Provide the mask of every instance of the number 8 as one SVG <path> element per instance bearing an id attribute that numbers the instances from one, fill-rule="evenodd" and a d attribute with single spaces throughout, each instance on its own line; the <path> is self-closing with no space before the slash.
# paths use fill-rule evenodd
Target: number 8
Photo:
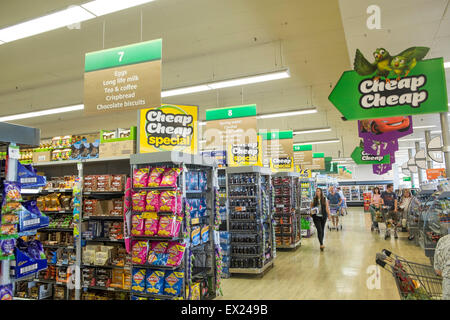
<path id="1" fill-rule="evenodd" d="M 232 110 L 228 110 L 228 116 L 230 116 L 231 118 L 232 114 Z"/>

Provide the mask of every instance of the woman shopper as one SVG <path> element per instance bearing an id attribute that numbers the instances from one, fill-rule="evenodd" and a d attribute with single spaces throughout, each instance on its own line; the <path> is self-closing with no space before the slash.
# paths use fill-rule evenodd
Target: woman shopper
<path id="1" fill-rule="evenodd" d="M 315 196 L 311 205 L 311 214 L 316 228 L 319 241 L 320 245 L 320 250 L 323 251 L 325 247 L 324 248 L 323 241 L 324 235 L 327 218 L 330 219 L 330 212 L 328 202 L 323 193 L 322 188 L 317 188 Z"/>
<path id="2" fill-rule="evenodd" d="M 381 210 L 381 206 L 383 205 L 383 200 L 381 197 L 380 189 L 376 186 L 372 191 L 372 197 L 370 207 L 369 207 L 371 215 L 372 221 L 371 231 L 375 231 L 380 232 L 379 229 L 378 221 L 376 221 L 376 212 L 377 210 Z"/>
<path id="3" fill-rule="evenodd" d="M 402 193 L 402 195 L 399 206 L 400 216 L 399 220 L 403 229 L 406 229 L 407 213 L 410 203 L 412 199 L 411 193 L 409 189 L 404 189 Z M 401 231 L 405 231 L 407 230 L 403 230 Z"/>

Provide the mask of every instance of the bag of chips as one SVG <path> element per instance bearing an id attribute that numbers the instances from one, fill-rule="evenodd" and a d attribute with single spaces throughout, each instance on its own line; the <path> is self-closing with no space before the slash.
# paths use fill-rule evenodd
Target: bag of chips
<path id="1" fill-rule="evenodd" d="M 177 185 L 177 179 L 182 170 L 181 168 L 170 168 L 166 169 L 163 175 L 163 177 L 161 181 L 160 186 L 169 187 L 176 187 Z"/>
<path id="2" fill-rule="evenodd" d="M 170 266 L 178 266 L 180 265 L 184 255 L 186 247 L 186 244 L 184 244 L 177 242 L 170 242 L 167 251 L 169 257 L 168 258 L 167 265 Z"/>
<path id="3" fill-rule="evenodd" d="M 192 239 L 191 239 L 193 247 L 194 246 L 196 246 L 200 244 L 200 231 L 201 231 L 200 227 L 197 226 L 192 229 Z"/>
<path id="4" fill-rule="evenodd" d="M 147 167 L 143 167 L 145 168 L 136 169 L 134 170 L 133 177 L 133 187 L 136 188 L 143 188 L 147 187 L 148 183 L 149 175 L 149 168 Z"/>
<path id="5" fill-rule="evenodd" d="M 22 200 L 21 192 L 20 183 L 16 182 L 4 181 L 3 200 L 3 204 L 5 204 L 11 202 L 21 202 Z"/>
<path id="6" fill-rule="evenodd" d="M 147 236 L 153 236 L 157 235 L 158 232 L 159 218 L 156 212 L 146 212 L 142 214 L 145 215 L 145 222 L 144 235 Z"/>
<path id="7" fill-rule="evenodd" d="M 182 195 L 180 191 L 177 191 L 177 204 L 176 213 L 179 215 L 183 215 L 183 208 Z"/>
<path id="8" fill-rule="evenodd" d="M 132 223 L 131 234 L 134 235 L 144 235 L 145 229 L 145 221 L 142 217 L 141 215 L 133 215 L 132 218 L 131 225 Z"/>
<path id="9" fill-rule="evenodd" d="M 156 167 L 152 169 L 148 179 L 148 187 L 156 187 L 160 186 L 160 185 L 165 169 L 164 167 Z"/>
<path id="10" fill-rule="evenodd" d="M 160 191 L 155 191 L 157 190 L 153 191 L 149 191 L 147 194 L 146 199 L 146 203 L 145 210 L 151 212 L 158 212 L 160 208 L 159 209 L 160 203 Z"/>
<path id="11" fill-rule="evenodd" d="M 182 222 L 183 221 L 183 217 L 181 216 L 176 216 L 175 222 L 171 232 L 170 232 L 169 236 L 172 237 L 177 237 L 180 231 Z"/>
<path id="12" fill-rule="evenodd" d="M 209 241 L 209 227 L 210 226 L 206 225 L 201 228 L 201 239 L 202 243 L 205 243 Z"/>
<path id="13" fill-rule="evenodd" d="M 141 269 L 133 268 L 132 273 L 132 282 L 131 291 L 134 292 L 142 293 L 145 291 L 146 281 L 146 269 Z"/>
<path id="14" fill-rule="evenodd" d="M 184 272 L 168 271 L 167 270 L 165 277 L 164 293 L 168 295 L 175 296 L 179 296 L 181 293 L 182 286 L 184 277 Z"/>
<path id="15" fill-rule="evenodd" d="M 171 212 L 176 213 L 177 200 L 176 195 L 176 191 L 165 191 L 161 193 L 160 200 L 160 206 L 159 211 L 162 212 Z"/>
<path id="16" fill-rule="evenodd" d="M 163 241 L 154 241 L 151 246 L 151 251 L 155 252 L 156 253 L 161 253 L 159 254 L 167 253 L 168 243 L 169 242 Z"/>
<path id="17" fill-rule="evenodd" d="M 154 270 L 148 269 L 146 275 L 146 293 L 153 294 L 163 294 L 164 287 L 165 273 L 164 271 L 158 270 Z"/>
<path id="18" fill-rule="evenodd" d="M 135 241 L 132 245 L 132 262 L 136 264 L 145 264 L 146 260 L 147 260 L 148 244 L 146 241 Z"/>
<path id="19" fill-rule="evenodd" d="M 15 256 L 14 254 L 14 250 L 16 245 L 16 239 L 0 239 L 0 260 L 14 260 Z"/>
<path id="20" fill-rule="evenodd" d="M 139 191 L 141 192 L 137 192 L 133 193 L 132 198 L 132 205 L 133 211 L 141 212 L 145 211 L 146 201 L 147 192 L 145 191 Z"/>
<path id="21" fill-rule="evenodd" d="M 176 220 L 176 216 L 174 215 L 170 215 L 166 216 L 161 216 L 159 220 L 158 232 L 158 236 L 165 237 L 170 237 L 172 233 L 173 235 L 173 230 Z"/>

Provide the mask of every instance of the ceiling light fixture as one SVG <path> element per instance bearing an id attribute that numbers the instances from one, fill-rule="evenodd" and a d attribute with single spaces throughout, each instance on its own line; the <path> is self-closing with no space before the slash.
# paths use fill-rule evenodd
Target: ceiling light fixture
<path id="1" fill-rule="evenodd" d="M 416 141 L 420 141 L 424 139 L 422 138 L 409 138 L 405 139 L 400 139 L 397 141 L 401 142 Z"/>
<path id="2" fill-rule="evenodd" d="M 155 0 L 126 0 L 128 1 L 120 0 L 96 0 L 80 5 L 85 9 L 96 15 L 96 16 L 100 16 L 119 11 L 140 5 L 154 1 Z"/>
<path id="3" fill-rule="evenodd" d="M 32 112 L 13 115 L 8 116 L 0 117 L 0 122 L 4 122 L 23 119 L 39 117 L 41 116 L 69 112 L 75 111 L 82 110 L 84 109 L 84 105 L 72 105 L 74 106 L 69 106 L 57 108 L 38 111 Z"/>
<path id="4" fill-rule="evenodd" d="M 284 69 L 284 70 L 248 76 L 225 80 L 190 86 L 178 88 L 167 90 L 162 91 L 161 97 L 163 98 L 168 97 L 201 92 L 225 88 L 237 86 L 241 86 L 251 84 L 259 83 L 269 81 L 282 79 L 289 78 L 290 74 L 288 69 Z"/>
<path id="5" fill-rule="evenodd" d="M 257 115 L 257 119 L 266 119 L 270 118 L 287 117 L 292 116 L 309 114 L 316 113 L 318 112 L 316 108 L 307 108 L 305 109 L 301 109 L 296 111 L 292 111 L 273 113 Z"/>
<path id="6" fill-rule="evenodd" d="M 329 128 L 320 128 L 316 129 L 312 129 L 302 130 L 294 131 L 293 134 L 296 135 L 304 134 L 315 133 L 325 132 L 329 132 L 333 129 Z"/>
<path id="7" fill-rule="evenodd" d="M 76 23 L 95 18 L 96 16 L 89 12 L 78 6 L 73 6 L 61 11 L 60 11 L 31 20 L 8 27 L 0 30 L 0 40 L 4 42 L 10 42 L 53 30 Z"/>
<path id="8" fill-rule="evenodd" d="M 332 139 L 328 140 L 324 140 L 314 141 L 310 141 L 298 143 L 294 143 L 294 145 L 306 145 L 319 144 L 336 143 L 340 142 L 340 139 Z"/>
<path id="9" fill-rule="evenodd" d="M 424 126 L 413 126 L 413 129 L 423 129 L 434 128 L 437 126 L 435 125 L 426 125 Z"/>
<path id="10" fill-rule="evenodd" d="M 440 134 L 443 132 L 440 130 L 436 130 L 438 131 L 432 131 L 429 133 L 434 134 Z"/>

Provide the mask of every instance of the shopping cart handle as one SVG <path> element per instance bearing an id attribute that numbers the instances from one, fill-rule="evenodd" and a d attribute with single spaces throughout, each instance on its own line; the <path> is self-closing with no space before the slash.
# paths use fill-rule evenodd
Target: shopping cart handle
<path id="1" fill-rule="evenodd" d="M 386 264 L 387 263 L 382 260 L 378 258 L 377 257 L 376 262 L 377 264 L 384 268 Z"/>
<path id="2" fill-rule="evenodd" d="M 386 256 L 390 257 L 392 253 L 392 252 L 386 249 L 383 249 L 382 251 Z"/>

